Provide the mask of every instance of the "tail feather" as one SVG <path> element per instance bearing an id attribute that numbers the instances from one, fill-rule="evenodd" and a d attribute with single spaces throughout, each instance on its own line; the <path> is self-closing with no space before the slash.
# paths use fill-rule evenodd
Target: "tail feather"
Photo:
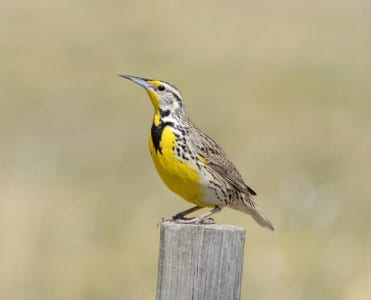
<path id="1" fill-rule="evenodd" d="M 268 218 L 262 211 L 262 210 L 257 207 L 254 207 L 256 208 L 247 212 L 254 218 L 254 219 L 257 223 L 263 227 L 266 227 L 274 231 L 274 227 L 272 223 Z"/>
<path id="2" fill-rule="evenodd" d="M 249 198 L 249 202 L 245 202 L 245 203 L 240 202 L 238 206 L 236 209 L 244 212 L 250 215 L 257 223 L 263 227 L 269 228 L 270 230 L 274 231 L 274 227 L 272 223 L 269 219 L 263 212 L 256 204 L 253 200 Z"/>

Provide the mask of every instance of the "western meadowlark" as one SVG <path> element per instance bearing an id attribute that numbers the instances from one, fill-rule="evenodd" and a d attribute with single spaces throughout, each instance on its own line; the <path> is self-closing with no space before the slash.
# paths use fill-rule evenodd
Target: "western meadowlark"
<path id="1" fill-rule="evenodd" d="M 259 225 L 275 230 L 272 223 L 257 206 L 252 196 L 256 195 L 255 191 L 246 185 L 242 177 L 234 165 L 228 158 L 220 146 L 212 139 L 195 126 L 188 116 L 179 90 L 173 85 L 163 81 L 148 79 L 127 75 L 119 75 L 130 80 L 145 88 L 154 107 L 154 117 L 149 140 L 150 152 L 155 166 L 160 176 L 168 188 L 186 200 L 197 205 L 187 210 L 183 211 L 168 219 L 181 223 L 208 223 L 208 217 L 220 211 L 225 206 L 244 212 L 252 216 Z M 184 218 L 188 214 L 205 207 L 213 207 L 213 209 L 198 217 L 192 218 Z"/>

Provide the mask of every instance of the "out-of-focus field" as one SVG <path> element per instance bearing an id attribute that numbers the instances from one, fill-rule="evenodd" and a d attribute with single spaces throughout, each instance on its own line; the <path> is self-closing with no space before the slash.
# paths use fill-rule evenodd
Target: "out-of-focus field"
<path id="1" fill-rule="evenodd" d="M 247 227 L 247 234 L 242 299 L 371 299 L 371 187 L 371 5 L 369 1 L 183 1 L 16 1 L 4 0 L 0 5 L 0 299 L 14 300 L 71 299 L 155 299 L 159 231 L 157 224 L 162 216 L 168 216 L 190 206 L 166 189 L 155 172 L 146 145 L 152 118 L 152 107 L 144 90 L 115 74 L 124 73 L 170 81 L 181 89 L 190 115 L 195 122 L 221 144 L 249 183 L 258 193 L 257 201 L 274 222 L 277 230 L 273 233 L 257 226 L 247 215 L 227 209 L 215 217 L 217 222 Z"/>

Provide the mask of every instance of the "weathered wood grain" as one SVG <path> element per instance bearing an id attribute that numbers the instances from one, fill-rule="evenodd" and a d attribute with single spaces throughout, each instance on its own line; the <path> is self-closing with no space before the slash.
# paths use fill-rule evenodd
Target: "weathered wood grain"
<path id="1" fill-rule="evenodd" d="M 186 300 L 190 299 L 195 300 L 224 300 L 231 299 L 235 300 L 240 299 L 245 235 L 245 229 L 233 226 L 225 225 L 202 225 L 176 224 L 169 222 L 163 222 L 161 226 L 160 249 L 158 272 L 157 293 L 157 300 Z"/>

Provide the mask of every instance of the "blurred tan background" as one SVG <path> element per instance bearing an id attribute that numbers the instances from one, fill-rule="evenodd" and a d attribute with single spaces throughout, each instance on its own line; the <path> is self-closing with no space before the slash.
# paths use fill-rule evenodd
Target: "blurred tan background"
<path id="1" fill-rule="evenodd" d="M 5 1 L 0 4 L 0 298 L 9 300 L 56 299 L 154 299 L 155 293 L 160 219 L 190 206 L 167 190 L 155 172 L 147 147 L 147 138 L 152 119 L 152 108 L 145 90 L 115 75 L 121 73 L 166 80 L 181 88 L 190 115 L 197 124 L 221 144 L 249 183 L 258 193 L 257 201 L 274 222 L 277 230 L 273 233 L 259 227 L 247 215 L 226 209 L 215 220 L 247 228 L 247 234 L 242 299 L 371 299 L 370 179 L 371 175 L 371 3 L 367 1 L 208 1 L 48 1 Z"/>

